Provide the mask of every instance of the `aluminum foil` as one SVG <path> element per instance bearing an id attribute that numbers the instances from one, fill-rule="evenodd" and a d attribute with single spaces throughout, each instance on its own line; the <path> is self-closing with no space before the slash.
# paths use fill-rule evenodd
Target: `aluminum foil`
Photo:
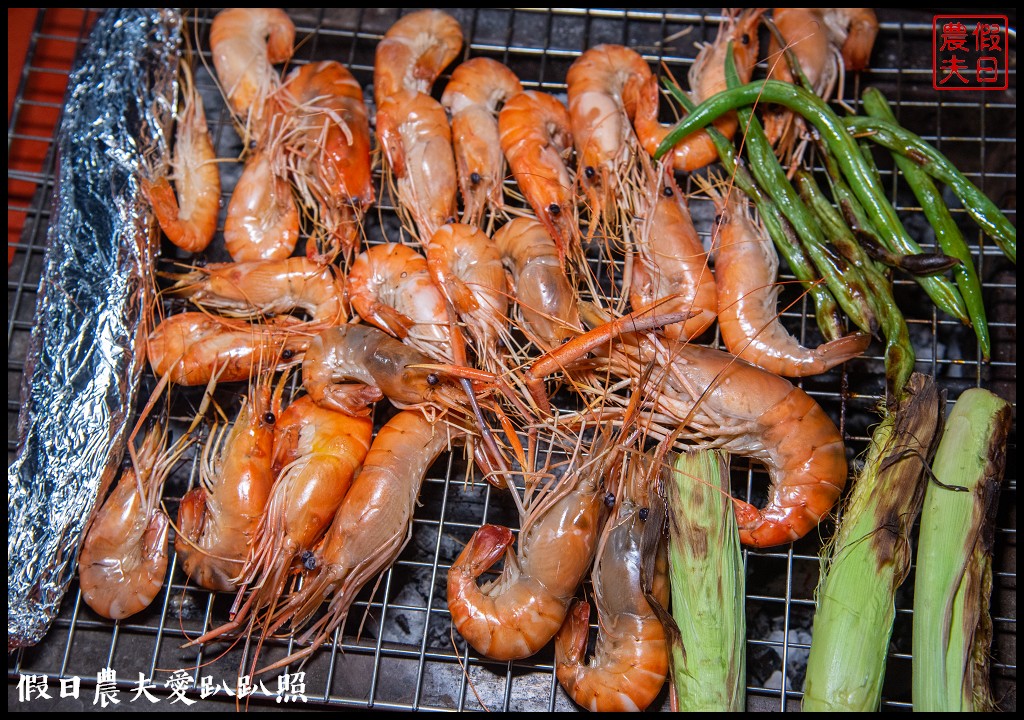
<path id="1" fill-rule="evenodd" d="M 157 246 L 151 216 L 137 184 L 141 169 L 167 163 L 167 135 L 173 113 L 182 24 L 179 13 L 160 9 L 112 9 L 100 16 L 71 73 L 57 145 L 59 168 L 45 260 L 24 379 L 18 429 L 18 455 L 9 469 L 8 506 L 8 651 L 37 643 L 48 630 L 74 572 L 80 538 L 94 505 L 115 476 L 123 457 L 144 358 L 142 353 L 147 305 L 153 302 L 152 269 Z"/>

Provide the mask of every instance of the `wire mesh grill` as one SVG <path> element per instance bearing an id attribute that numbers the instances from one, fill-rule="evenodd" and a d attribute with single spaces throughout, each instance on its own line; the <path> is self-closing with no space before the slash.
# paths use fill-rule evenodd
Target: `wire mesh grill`
<path id="1" fill-rule="evenodd" d="M 393 568 L 361 593 L 345 627 L 304 666 L 306 708 L 318 705 L 399 709 L 575 710 L 555 679 L 551 646 L 528 660 L 500 664 L 478 656 L 453 632 L 444 596 L 447 569 L 475 529 L 486 522 L 517 526 L 512 503 L 477 477 L 465 482 L 466 464 L 453 453 L 436 462 L 424 484 L 410 542 Z M 75 581 L 54 626 L 41 645 L 9 655 L 9 709 L 23 709 L 14 686 L 22 675 L 46 675 L 55 689 L 60 678 L 81 677 L 81 700 L 53 700 L 51 708 L 89 709 L 98 670 L 114 668 L 123 703 L 130 701 L 142 675 L 168 700 L 165 681 L 180 670 L 197 686 L 187 692 L 195 710 L 235 702 L 229 695 L 245 652 L 240 646 L 181 649 L 184 640 L 225 619 L 232 598 L 190 587 L 172 555 L 169 583 L 148 611 L 115 624 L 99 617 L 83 604 Z M 1001 709 L 1015 710 L 1016 274 L 995 246 L 973 229 L 967 234 L 983 285 L 992 329 L 993 361 L 982 362 L 971 331 L 933 309 L 913 281 L 896 279 L 896 296 L 907 317 L 918 358 L 916 369 L 934 376 L 952 403 L 967 387 L 984 386 L 1014 403 L 1014 423 L 1009 442 L 1006 479 L 998 513 L 992 604 L 994 631 L 992 685 Z M 1015 222 L 1016 165 L 1015 36 L 1010 41 L 1010 89 L 1004 92 L 938 93 L 931 88 L 931 15 L 880 10 L 881 27 L 870 72 L 850 79 L 841 96 L 855 106 L 862 86 L 878 85 L 893 102 L 901 122 L 944 151 Z M 510 65 L 527 87 L 564 95 L 566 71 L 584 49 L 603 42 L 629 44 L 657 68 L 663 63 L 678 79 L 686 76 L 701 43 L 713 40 L 722 17 L 719 11 L 671 13 L 657 9 L 452 9 L 466 36 L 465 57 L 488 56 Z M 786 548 L 747 552 L 748 709 L 797 710 L 811 635 L 819 549 L 833 528 L 826 522 L 818 532 Z M 9 271 L 9 463 L 15 453 L 18 395 L 41 269 L 54 179 L 52 153 L 45 152 L 45 162 L 34 171 L 9 166 L 9 214 L 25 218 Z M 383 33 L 404 12 L 397 9 L 290 10 L 300 42 L 293 63 L 335 58 L 350 69 L 371 98 L 374 50 Z M 853 455 L 863 454 L 884 388 L 881 348 L 876 342 L 867 356 L 800 384 L 838 424 Z M 44 40 L 76 47 L 85 40 L 92 15 L 84 12 L 79 27 L 53 29 L 43 12 L 33 32 L 33 42 L 9 126 L 9 157 L 25 142 L 52 146 L 52 137 L 29 120 L 41 110 L 56 114 L 61 98 L 36 92 L 42 76 L 68 74 L 35 54 Z M 900 590 L 883 695 L 885 709 L 910 708 L 912 576 Z M 244 150 L 215 84 L 200 62 L 196 74 L 219 158 L 238 158 Z M 884 178 L 898 212 L 925 249 L 935 248 L 934 238 L 911 193 L 879 155 Z M 781 308 L 796 300 L 783 321 L 804 342 L 817 337 L 812 312 L 795 291 L 785 290 Z M 371 243 L 398 238 L 398 219 L 383 192 L 380 209 L 366 219 Z M 733 463 L 734 493 L 756 502 L 766 483 L 762 470 Z M 215 10 L 204 10 L 189 19 L 189 38 L 209 66 L 208 33 Z M 172 516 L 195 475 L 194 464 L 167 483 L 167 507 Z M 714 212 L 709 201 L 694 199 L 690 209 L 706 239 Z M 261 650 L 265 659 L 277 659 L 297 648 L 292 639 L 274 639 Z M 223 164 L 224 207 L 241 171 L 241 163 Z M 248 698 L 250 705 L 276 705 L 274 680 Z M 953 211 L 963 229 L 974 228 L 958 205 Z M 203 677 L 220 689 L 201 700 Z M 667 709 L 667 689 L 652 708 Z"/>

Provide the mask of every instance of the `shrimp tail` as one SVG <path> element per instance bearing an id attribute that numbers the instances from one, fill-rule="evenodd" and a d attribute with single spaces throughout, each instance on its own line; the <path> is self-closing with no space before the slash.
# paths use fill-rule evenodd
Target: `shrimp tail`
<path id="1" fill-rule="evenodd" d="M 376 116 L 376 125 L 379 142 L 385 154 L 388 165 L 395 176 L 404 177 L 407 173 L 404 150 L 401 135 L 399 131 L 397 119 L 393 117 L 391 113 L 384 113 L 378 112 Z"/>
<path id="2" fill-rule="evenodd" d="M 182 498 L 179 509 L 177 533 L 194 542 L 202 535 L 206 522 L 206 491 L 201 487 L 195 487 Z"/>
<path id="3" fill-rule="evenodd" d="M 151 519 L 143 536 L 143 556 L 150 562 L 154 564 L 162 564 L 166 569 L 167 559 L 167 542 L 170 523 L 168 516 L 161 511 L 155 513 L 153 518 Z"/>
<path id="4" fill-rule="evenodd" d="M 582 664 L 585 656 L 589 634 L 590 604 L 577 599 L 573 601 L 564 623 L 555 639 L 555 650 L 558 676 L 562 676 L 563 672 L 576 673 Z"/>
<path id="5" fill-rule="evenodd" d="M 815 351 L 829 366 L 833 367 L 863 354 L 868 348 L 871 342 L 871 338 L 868 334 L 854 333 L 821 345 Z"/>
<path id="6" fill-rule="evenodd" d="M 141 555 L 143 562 L 132 574 L 149 575 L 150 581 L 145 583 L 124 583 L 128 596 L 123 599 L 117 598 L 110 606 L 109 618 L 116 620 L 120 620 L 132 615 L 151 604 L 163 583 L 168 561 L 166 550 L 169 526 L 169 518 L 162 512 L 157 512 L 150 521 L 141 539 Z"/>
<path id="7" fill-rule="evenodd" d="M 208 491 L 202 487 L 196 487 L 184 496 L 179 506 L 175 550 L 188 575 L 197 580 L 203 588 L 220 591 L 231 591 L 235 589 L 234 578 L 242 567 L 242 562 L 219 557 L 213 562 L 205 562 L 197 561 L 193 554 L 206 555 L 205 551 L 198 546 L 211 516 L 208 507 Z"/>
<path id="8" fill-rule="evenodd" d="M 373 404 L 384 397 L 383 391 L 376 387 L 360 383 L 336 383 L 326 386 L 323 390 L 315 399 L 317 403 L 324 407 L 355 417 L 368 416 L 372 410 Z"/>
<path id="9" fill-rule="evenodd" d="M 454 567 L 460 568 L 460 574 L 474 581 L 490 568 L 504 555 L 506 551 L 514 543 L 514 533 L 506 527 L 488 524 L 481 527 L 473 536 L 456 561 Z"/>
<path id="10" fill-rule="evenodd" d="M 409 336 L 409 331 L 417 324 L 415 320 L 389 306 L 382 303 L 374 302 L 371 307 L 369 320 L 385 329 L 400 339 L 404 339 Z"/>
<path id="11" fill-rule="evenodd" d="M 165 176 L 153 180 L 141 177 L 140 187 L 150 204 L 165 234 L 172 238 L 177 246 L 189 252 L 200 252 L 208 246 L 209 240 L 199 235 L 194 225 L 182 221 L 179 203 L 174 190 Z"/>

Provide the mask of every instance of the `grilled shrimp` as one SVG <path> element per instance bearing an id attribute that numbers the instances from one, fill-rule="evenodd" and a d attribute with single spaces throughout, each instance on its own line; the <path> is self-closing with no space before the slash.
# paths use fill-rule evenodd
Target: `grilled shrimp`
<path id="1" fill-rule="evenodd" d="M 343 283 L 334 266 L 321 265 L 302 257 L 292 257 L 282 260 L 257 261 L 241 263 L 211 263 L 180 276 L 170 292 L 176 295 L 188 298 L 198 306 L 244 317 L 263 317 L 285 313 L 295 309 L 301 309 L 308 313 L 313 324 L 320 327 L 341 324 L 347 320 Z"/>
<path id="2" fill-rule="evenodd" d="M 523 318 L 523 331 L 542 349 L 549 350 L 580 333 L 581 326 L 577 305 L 579 299 L 562 266 L 554 242 L 543 225 L 534 218 L 516 218 L 495 232 L 494 240 L 505 264 L 510 268 L 515 288 L 516 300 Z"/>
<path id="3" fill-rule="evenodd" d="M 365 413 L 368 404 L 385 396 L 398 407 L 433 407 L 440 409 L 462 406 L 466 401 L 463 391 L 457 384 L 422 366 L 430 363 L 430 358 L 376 328 L 360 325 L 345 325 L 323 331 L 311 341 L 303 363 L 303 384 L 308 394 L 321 406 L 352 414 Z"/>
<path id="4" fill-rule="evenodd" d="M 671 344 L 664 366 L 651 377 L 651 384 L 659 390 L 650 400 L 653 409 L 676 419 L 692 431 L 691 437 L 714 445 L 736 455 L 754 458 L 767 466 L 771 484 L 766 505 L 760 509 L 739 499 L 733 499 L 742 543 L 757 547 L 768 547 L 795 541 L 810 532 L 836 503 L 847 481 L 847 465 L 843 440 L 834 423 L 810 396 L 784 379 L 723 352 L 695 345 Z M 633 361 L 633 370 L 639 377 L 640 365 Z"/>
<path id="5" fill-rule="evenodd" d="M 741 82 L 749 82 L 758 59 L 758 45 L 757 26 L 764 9 L 748 9 L 737 15 L 730 15 L 720 27 L 716 40 L 702 48 L 688 75 L 692 99 L 698 103 L 727 88 L 725 76 L 725 59 L 729 41 L 733 42 L 734 59 Z M 656 149 L 668 133 L 669 128 L 658 123 L 659 90 L 656 78 L 652 77 L 646 81 L 640 93 L 634 126 L 642 146 L 653 156 Z M 676 171 L 691 172 L 717 160 L 718 153 L 706 132 L 702 130 L 686 137 L 675 146 L 670 156 Z M 739 125 L 735 113 L 728 113 L 714 123 L 715 127 L 728 138 L 732 137 Z"/>
<path id="6" fill-rule="evenodd" d="M 680 438 L 760 461 L 767 467 L 771 483 L 767 504 L 762 509 L 733 498 L 742 543 L 758 547 L 769 547 L 797 540 L 812 530 L 837 501 L 848 479 L 845 447 L 836 426 L 815 401 L 791 382 L 722 351 L 675 341 L 619 341 L 606 353 L 610 338 L 622 332 L 622 320 L 614 320 L 535 360 L 527 372 L 531 393 L 545 374 L 559 368 L 570 370 L 588 352 L 604 354 L 585 363 L 589 369 L 604 378 L 608 373 L 629 380 L 634 394 L 641 394 L 643 407 L 659 425 L 669 421 L 680 424 Z M 617 401 L 616 396 L 602 396 L 602 402 Z"/>
<path id="7" fill-rule="evenodd" d="M 589 632 L 590 604 L 575 599 L 555 642 L 556 674 L 561 685 L 576 703 L 592 711 L 642 711 L 657 697 L 665 682 L 669 668 L 669 646 L 663 625 L 648 601 L 642 586 L 643 539 L 655 474 L 632 467 L 625 480 L 623 491 L 617 498 L 615 514 L 605 523 L 591 576 L 599 626 L 594 656 L 589 663 L 584 664 Z M 668 562 L 665 542 L 659 542 L 654 561 L 652 596 L 667 610 L 669 598 Z"/>
<path id="8" fill-rule="evenodd" d="M 620 45 L 602 44 L 587 50 L 569 68 L 566 79 L 572 131 L 577 150 L 579 183 L 587 196 L 592 218 L 605 218 L 615 205 L 625 205 L 628 212 L 633 209 L 629 185 L 638 183 L 640 168 L 636 161 L 637 144 L 632 125 L 636 112 L 639 90 L 643 83 L 653 76 L 647 64 L 637 52 Z"/>
<path id="9" fill-rule="evenodd" d="M 275 170 L 268 151 L 258 151 L 247 160 L 229 201 L 224 228 L 225 245 L 233 260 L 240 262 L 263 260 L 282 260 L 292 255 L 299 236 L 299 212 L 287 179 Z"/>
<path id="10" fill-rule="evenodd" d="M 478 360 L 485 369 L 499 373 L 506 369 L 499 348 L 508 332 L 508 290 L 501 256 L 495 242 L 479 229 L 467 224 L 456 223 L 442 226 L 432 238 L 427 250 L 427 264 L 431 277 L 465 324 L 475 344 Z"/>
<path id="11" fill-rule="evenodd" d="M 212 590 L 227 591 L 236 588 L 235 580 L 240 573 L 254 541 L 258 522 L 263 513 L 276 476 L 272 464 L 276 423 L 281 414 L 280 394 L 283 384 L 275 394 L 267 381 L 252 386 L 230 428 L 215 429 L 203 450 L 200 468 L 200 485 L 184 496 L 179 507 L 175 550 L 187 575 L 201 586 Z"/>
<path id="12" fill-rule="evenodd" d="M 398 198 L 399 211 L 410 215 L 420 242 L 425 245 L 441 225 L 456 219 L 456 171 L 448 119 L 442 106 L 430 96 L 419 92 L 405 91 L 389 97 L 378 105 L 377 120 L 377 134 Z"/>
<path id="13" fill-rule="evenodd" d="M 293 629 L 303 628 L 323 602 L 328 602 L 328 611 L 299 638 L 300 642 L 312 642 L 310 646 L 260 671 L 273 670 L 311 655 L 344 623 L 353 601 L 364 585 L 393 564 L 412 536 L 412 519 L 421 485 L 431 465 L 461 432 L 426 420 L 420 411 L 408 410 L 397 414 L 380 429 L 324 540 L 305 563 L 309 571 L 301 589 L 291 595 L 275 615 L 268 634 L 289 622 Z"/>
<path id="14" fill-rule="evenodd" d="M 778 258 L 774 245 L 763 229 L 754 223 L 746 196 L 738 191 L 723 195 L 709 188 L 705 188 L 712 197 L 721 220 L 718 226 L 715 257 L 719 296 L 719 325 L 723 343 L 731 353 L 772 373 L 789 377 L 798 377 L 819 374 L 865 352 L 870 343 L 870 336 L 862 334 L 849 335 L 813 348 L 804 347 L 784 327 L 776 310 L 780 291 L 776 283 L 778 271 Z"/>
<path id="15" fill-rule="evenodd" d="M 470 645 L 484 656 L 501 661 L 526 658 L 537 652 L 553 638 L 563 623 L 570 601 L 593 560 L 600 528 L 604 494 L 603 477 L 610 456 L 606 449 L 585 458 L 574 456 L 562 478 L 553 481 L 546 494 L 538 496 L 524 519 L 516 555 L 506 554 L 515 539 L 512 530 L 488 524 L 476 531 L 448 572 L 447 599 L 454 627 Z M 477 584 L 478 578 L 498 561 L 506 555 L 505 566 L 500 576 L 482 587 Z"/>
<path id="16" fill-rule="evenodd" d="M 434 82 L 444 68 L 457 57 L 462 47 L 463 39 L 461 27 L 453 17 L 439 10 L 425 9 L 401 17 L 388 30 L 376 49 L 374 69 L 374 81 L 375 99 L 378 106 L 388 99 L 404 91 L 409 91 L 429 94 Z"/>
<path id="17" fill-rule="evenodd" d="M 244 119 L 244 126 L 258 137 L 262 136 L 266 99 L 280 85 L 280 78 L 272 65 L 289 61 L 294 51 L 295 28 L 291 20 L 283 10 L 275 8 L 231 8 L 219 12 L 213 21 L 210 31 L 210 48 L 220 85 L 236 115 Z"/>
<path id="18" fill-rule="evenodd" d="M 221 183 L 216 157 L 208 129 L 202 99 L 196 90 L 188 64 L 182 63 L 182 83 L 183 105 L 176 123 L 174 152 L 171 162 L 171 178 L 175 183 L 172 190 L 168 177 L 142 177 L 141 186 L 165 235 L 179 248 L 194 253 L 203 251 L 210 243 L 216 231 L 220 202 Z"/>
<path id="19" fill-rule="evenodd" d="M 363 216 L 375 199 L 371 173 L 371 147 L 369 121 L 361 86 L 346 68 L 334 60 L 304 65 L 292 71 L 272 98 L 277 110 L 274 142 L 283 157 L 298 193 L 309 205 L 319 208 L 319 221 L 325 247 L 318 248 L 314 245 L 306 253 L 325 263 L 342 251 L 351 254 L 358 244 Z"/>
<path id="20" fill-rule="evenodd" d="M 147 340 L 147 357 L 155 375 L 162 378 L 167 375 L 170 382 L 185 386 L 207 385 L 214 376 L 224 382 L 247 381 L 259 368 L 272 365 L 279 371 L 300 361 L 310 339 L 302 331 L 305 324 L 296 318 L 285 316 L 271 318 L 262 324 L 251 324 L 245 321 L 214 317 L 202 312 L 187 312 L 170 316 L 158 324 Z"/>
<path id="21" fill-rule="evenodd" d="M 353 417 L 319 406 L 306 396 L 291 404 L 282 414 L 275 430 L 273 455 L 275 468 L 281 469 L 257 527 L 256 542 L 252 545 L 238 579 L 239 593 L 236 599 L 231 621 L 191 642 L 203 643 L 230 631 L 256 622 L 256 613 L 261 609 L 274 606 L 285 589 L 290 571 L 296 561 L 308 564 L 316 546 L 330 525 L 369 449 L 372 436 L 372 420 L 364 417 Z M 244 592 L 250 593 L 243 603 Z"/>
<path id="22" fill-rule="evenodd" d="M 714 323 L 718 306 L 716 280 L 708 264 L 708 257 L 691 218 L 685 198 L 675 183 L 671 167 L 665 166 L 661 172 L 651 176 L 644 198 L 644 216 L 636 242 L 639 257 L 634 261 L 630 289 L 630 300 L 634 310 L 648 306 L 658 300 L 679 294 L 677 298 L 660 304 L 657 311 L 663 313 L 682 311 L 691 313 L 690 320 L 666 326 L 663 330 L 666 336 L 675 339 L 692 339 L 698 337 Z"/>
<path id="23" fill-rule="evenodd" d="M 156 424 L 147 434 L 136 456 L 138 461 L 122 473 L 114 488 L 93 517 L 85 533 L 78 561 L 78 568 L 82 596 L 87 605 L 103 617 L 119 620 L 140 612 L 150 605 L 163 586 L 167 568 L 167 540 L 169 520 L 159 506 L 165 480 L 179 457 L 193 440 L 185 434 L 165 453 L 164 448 L 167 438 L 166 429 Z"/>
<path id="24" fill-rule="evenodd" d="M 477 57 L 466 61 L 455 69 L 441 99 L 442 104 L 450 115 L 452 136 L 460 190 L 463 200 L 462 222 L 478 226 L 483 220 L 485 211 L 498 212 L 504 207 L 503 188 L 505 173 L 505 159 L 501 149 L 497 117 L 500 107 L 513 96 L 522 91 L 522 86 L 515 74 L 505 65 L 489 58 Z"/>
<path id="25" fill-rule="evenodd" d="M 431 278 L 426 258 L 407 245 L 388 243 L 372 246 L 358 256 L 353 263 L 348 276 L 349 295 L 354 308 L 363 319 L 398 337 L 410 346 L 442 363 L 452 363 L 452 350 L 448 324 L 449 319 L 442 294 Z"/>
<path id="26" fill-rule="evenodd" d="M 577 258 L 581 252 L 579 228 L 576 224 L 576 207 L 573 181 L 566 164 L 573 145 L 570 115 L 564 105 L 551 95 L 537 91 L 524 91 L 509 100 L 499 114 L 499 127 L 501 147 L 522 193 L 554 241 L 560 263 L 564 269 L 566 256 Z"/>

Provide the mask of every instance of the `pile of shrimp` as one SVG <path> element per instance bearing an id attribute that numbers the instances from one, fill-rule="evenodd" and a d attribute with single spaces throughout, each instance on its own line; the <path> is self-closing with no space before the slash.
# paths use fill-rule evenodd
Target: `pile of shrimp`
<path id="1" fill-rule="evenodd" d="M 742 541 L 755 549 L 789 543 L 812 531 L 838 501 L 848 475 L 842 435 L 816 401 L 785 378 L 822 373 L 864 352 L 869 339 L 859 336 L 805 348 L 778 319 L 778 260 L 745 199 L 727 185 L 707 186 L 719 214 L 708 247 L 696 227 L 678 180 L 718 158 L 705 132 L 687 138 L 660 164 L 649 155 L 663 138 L 656 71 L 635 49 L 607 44 L 586 49 L 568 70 L 564 95 L 524 87 L 511 68 L 466 48 L 458 20 L 439 9 L 403 14 L 378 43 L 372 85 L 363 84 L 337 60 L 292 64 L 298 31 L 282 9 L 233 9 L 217 13 L 209 34 L 214 76 L 245 150 L 239 158 L 215 158 L 192 69 L 182 71 L 183 98 L 171 177 L 142 179 L 166 238 L 191 255 L 163 273 L 167 316 L 154 319 L 147 345 L 151 369 L 161 389 L 204 388 L 204 401 L 185 440 L 161 455 L 156 433 L 135 453 L 131 500 L 112 493 L 135 529 L 115 552 L 152 556 L 174 528 L 173 549 L 189 583 L 233 596 L 230 615 L 187 640 L 192 645 L 245 642 L 256 648 L 240 674 L 267 672 L 310 657 L 344 624 L 357 594 L 395 561 L 409 540 L 420 487 L 438 457 L 453 451 L 516 506 L 519 528 L 483 525 L 470 540 L 447 574 L 448 603 L 454 629 L 480 655 L 499 660 L 523 659 L 555 642 L 558 680 L 576 702 L 593 710 L 644 709 L 661 693 L 668 670 L 665 555 L 641 542 L 666 452 L 681 445 L 719 448 L 765 465 L 771 482 L 763 507 L 734 498 Z M 759 59 L 758 28 L 764 10 L 727 13 L 716 38 L 701 49 L 689 78 L 695 101 L 723 90 L 728 47 L 741 77 L 749 80 Z M 194 445 L 195 480 L 172 520 L 158 511 L 160 484 L 186 445 Z M 145 591 L 100 603 L 86 600 L 99 613 L 118 620 L 158 593 L 167 553 L 149 563 Z M 301 648 L 262 668 L 258 657 L 267 637 L 294 632 Z M 591 607 L 576 597 L 589 573 L 601 630 L 594 660 L 585 659 Z M 395 207 L 402 227 L 394 234 L 371 230 L 366 215 L 378 202 Z M 93 558 L 102 549 L 94 531 L 83 545 L 82 583 L 115 561 Z M 241 166 L 218 235 L 221 166 Z M 716 331 L 726 350 L 696 344 Z M 729 137 L 738 129 L 734 116 L 716 124 Z M 642 581 L 639 568 L 654 565 L 654 588 Z M 502 559 L 500 574 L 480 586 L 480 578 Z"/>

